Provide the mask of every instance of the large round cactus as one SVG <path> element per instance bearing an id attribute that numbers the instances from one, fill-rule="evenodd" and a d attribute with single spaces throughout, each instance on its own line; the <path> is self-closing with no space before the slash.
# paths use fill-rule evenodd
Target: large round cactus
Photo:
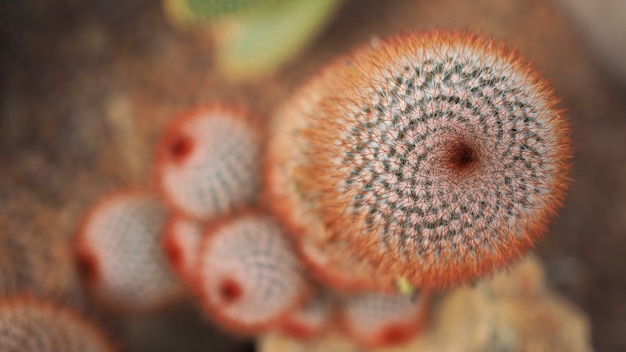
<path id="1" fill-rule="evenodd" d="M 378 266 L 394 278 L 422 287 L 444 287 L 483 276 L 519 257 L 545 232 L 550 219 L 561 204 L 567 187 L 570 152 L 567 123 L 550 88 L 534 69 L 513 52 L 490 40 L 463 33 L 423 32 L 403 35 L 366 48 L 334 64 L 299 93 L 275 118 L 269 156 L 269 186 L 276 198 L 277 210 L 300 236 L 329 248 L 340 243 L 347 248 L 346 252 Z"/>

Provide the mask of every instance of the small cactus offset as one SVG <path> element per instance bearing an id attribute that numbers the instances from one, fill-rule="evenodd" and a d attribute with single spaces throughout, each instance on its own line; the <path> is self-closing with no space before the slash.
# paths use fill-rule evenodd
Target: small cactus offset
<path id="1" fill-rule="evenodd" d="M 342 303 L 340 316 L 343 328 L 346 334 L 359 344 L 366 348 L 375 348 L 386 347 L 401 344 L 409 340 L 420 333 L 427 320 L 429 293 L 421 293 L 412 298 L 404 295 L 367 292 L 345 297 Z"/>
<path id="2" fill-rule="evenodd" d="M 325 331 L 331 324 L 335 309 L 334 297 L 330 292 L 324 291 L 318 293 L 299 309 L 290 311 L 286 316 L 280 326 L 280 330 L 290 335 L 299 339 L 306 340 L 311 339 Z"/>
<path id="3" fill-rule="evenodd" d="M 181 278 L 188 283 L 193 283 L 193 276 L 199 259 L 199 248 L 204 234 L 202 225 L 196 221 L 177 215 L 172 215 L 165 226 L 165 233 L 163 237 L 163 247 L 166 256 L 171 266 L 178 275 Z"/>
<path id="4" fill-rule="evenodd" d="M 225 214 L 238 207 L 247 206 L 256 200 L 260 186 L 260 171 L 261 137 L 257 127 L 246 113 L 225 107 L 210 106 L 185 113 L 175 118 L 166 131 L 157 149 L 157 158 L 155 170 L 161 194 L 176 211 L 197 219 L 206 219 Z"/>
<path id="5" fill-rule="evenodd" d="M 162 204 L 148 192 L 139 191 L 122 191 L 102 197 L 87 213 L 77 233 L 75 241 L 77 262 L 82 272 L 87 288 L 97 301 L 118 310 L 125 311 L 149 311 L 168 304 L 179 297 L 182 293 L 180 284 L 173 274 L 163 253 L 161 244 L 167 212 Z"/>
<path id="6" fill-rule="evenodd" d="M 200 262 L 196 276 L 197 284 L 194 285 L 206 310 L 221 324 L 238 333 L 245 334 L 256 334 L 277 325 L 287 312 L 298 307 L 308 294 L 309 284 L 290 244 L 283 235 L 280 227 L 271 219 L 263 215 L 250 213 L 225 220 L 210 230 L 201 247 Z"/>
<path id="7" fill-rule="evenodd" d="M 276 116 L 270 144 L 269 186 L 277 199 L 277 209 L 292 226 L 301 229 L 301 235 L 328 247 L 343 243 L 354 255 L 379 266 L 395 280 L 403 280 L 414 286 L 428 288 L 447 287 L 487 275 L 517 259 L 545 232 L 550 219 L 561 205 L 568 183 L 570 151 L 567 123 L 550 88 L 524 60 L 493 41 L 464 33 L 436 31 L 406 34 L 372 46 L 334 64 L 315 80 Z M 306 210 L 326 227 L 313 233 L 306 226 L 312 221 L 300 214 Z"/>
<path id="8" fill-rule="evenodd" d="M 42 301 L 24 297 L 13 297 L 0 299 L 0 350 L 4 352 L 102 352 L 111 352 L 115 350 L 113 346 L 95 326 L 67 308 L 59 307 L 49 301 Z"/>
<path id="9" fill-rule="evenodd" d="M 353 256 L 345 247 L 342 243 L 338 243 L 332 246 L 328 246 L 321 248 L 314 243 L 305 239 L 297 242 L 297 251 L 301 260 L 306 266 L 314 278 L 337 291 L 344 292 L 358 292 L 370 290 L 381 292 L 393 292 L 397 291 L 397 285 L 391 278 L 370 262 L 361 260 Z"/>

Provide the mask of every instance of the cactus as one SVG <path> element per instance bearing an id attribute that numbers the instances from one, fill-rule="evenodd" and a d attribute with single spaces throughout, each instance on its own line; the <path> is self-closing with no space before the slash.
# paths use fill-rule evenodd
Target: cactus
<path id="1" fill-rule="evenodd" d="M 0 300 L 0 350 L 4 352 L 22 352 L 26 351 L 39 352 L 110 352 L 115 350 L 112 345 L 95 326 L 67 308 L 60 307 L 50 302 L 37 300 L 25 297 L 12 297 Z"/>
<path id="2" fill-rule="evenodd" d="M 172 215 L 165 226 L 166 229 L 163 238 L 163 247 L 167 258 L 171 266 L 178 275 L 180 277 L 189 284 L 193 284 L 193 276 L 199 259 L 199 249 L 203 236 L 203 226 L 199 223 L 190 219 L 180 216 Z"/>
<path id="3" fill-rule="evenodd" d="M 221 324 L 240 334 L 255 334 L 277 325 L 286 313 L 300 304 L 308 293 L 309 286 L 301 267 L 289 242 L 283 237 L 280 227 L 271 219 L 260 214 L 248 213 L 226 219 L 215 225 L 208 233 L 201 247 L 200 264 L 195 278 L 199 281 L 195 286 L 206 310 Z"/>
<path id="4" fill-rule="evenodd" d="M 280 326 L 280 330 L 290 335 L 299 339 L 306 340 L 311 339 L 318 335 L 327 329 L 331 324 L 335 306 L 332 294 L 328 291 L 317 292 L 317 294 L 299 309 L 290 312 L 283 320 Z"/>
<path id="5" fill-rule="evenodd" d="M 275 116 L 268 160 L 268 185 L 275 197 L 276 211 L 305 237 L 324 248 L 344 244 L 348 254 L 378 266 L 395 279 L 417 287 L 440 288 L 480 278 L 517 259 L 545 232 L 550 219 L 561 205 L 568 183 L 570 151 L 567 123 L 548 84 L 517 54 L 490 40 L 464 33 L 435 31 L 402 35 L 364 49 L 337 62 L 306 87 Z M 323 223 L 323 229 L 309 230 L 310 223 Z"/>
<path id="6" fill-rule="evenodd" d="M 393 292 L 397 291 L 396 283 L 370 263 L 351 256 L 342 243 L 324 248 L 319 248 L 316 244 L 306 240 L 297 241 L 297 251 L 301 260 L 307 267 L 314 278 L 337 291 L 344 292 L 358 292 L 366 290 Z"/>
<path id="7" fill-rule="evenodd" d="M 387 347 L 400 344 L 409 340 L 420 333 L 427 320 L 427 313 L 429 294 L 423 293 L 413 299 L 404 295 L 367 292 L 345 297 L 342 303 L 340 317 L 343 329 L 348 336 L 365 348 L 376 348 Z"/>
<path id="8" fill-rule="evenodd" d="M 257 127 L 246 113 L 223 107 L 211 106 L 184 113 L 175 118 L 167 129 L 157 148 L 155 171 L 160 192 L 174 209 L 190 217 L 197 219 L 206 219 L 225 214 L 236 208 L 249 205 L 256 200 L 260 186 L 260 169 L 261 141 Z"/>
<path id="9" fill-rule="evenodd" d="M 130 312 L 154 310 L 175 301 L 182 293 L 181 286 L 170 269 L 162 250 L 161 242 L 167 213 L 162 204 L 149 193 L 139 190 L 122 191 L 104 196 L 86 214 L 76 234 L 75 244 L 77 263 L 82 272 L 86 287 L 96 300 L 116 310 Z"/>

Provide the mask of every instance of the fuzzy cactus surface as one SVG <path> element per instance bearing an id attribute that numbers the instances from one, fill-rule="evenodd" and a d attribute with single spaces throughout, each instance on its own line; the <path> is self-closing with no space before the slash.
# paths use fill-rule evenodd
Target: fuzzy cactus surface
<path id="1" fill-rule="evenodd" d="M 194 285 L 206 310 L 216 321 L 234 332 L 247 335 L 259 333 L 277 325 L 289 310 L 297 308 L 304 300 L 310 289 L 307 277 L 291 245 L 276 222 L 264 215 L 251 213 L 233 216 L 216 224 L 209 231 L 201 247 L 200 262 L 196 276 L 198 282 Z"/>
<path id="2" fill-rule="evenodd" d="M 157 148 L 155 173 L 161 194 L 170 206 L 177 211 L 194 219 L 209 219 L 220 215 L 224 215 L 237 208 L 248 206 L 256 201 L 261 184 L 260 173 L 261 138 L 259 130 L 247 113 L 222 106 L 209 106 L 192 110 L 175 117 L 166 130 Z"/>
<path id="3" fill-rule="evenodd" d="M 463 32 L 430 31 L 404 34 L 364 48 L 334 63 L 304 88 L 275 116 L 268 160 L 268 185 L 275 197 L 275 209 L 299 236 L 315 242 L 322 248 L 343 244 L 349 253 L 379 267 L 394 279 L 406 281 L 417 287 L 440 288 L 480 278 L 516 260 L 545 233 L 550 220 L 562 204 L 569 182 L 568 173 L 571 154 L 568 124 L 548 83 L 518 54 L 491 40 Z"/>
<path id="4" fill-rule="evenodd" d="M 184 281 L 188 283 L 193 283 L 193 277 L 195 269 L 198 264 L 200 247 L 204 234 L 204 228 L 201 223 L 185 217 L 177 215 L 174 215 L 169 218 L 165 227 L 165 233 L 163 237 L 163 248 L 166 256 L 171 266 L 178 275 Z"/>
<path id="5" fill-rule="evenodd" d="M 334 297 L 329 291 L 324 291 L 315 293 L 314 297 L 307 302 L 299 309 L 290 311 L 281 324 L 280 330 L 296 338 L 304 340 L 312 339 L 326 330 L 330 327 L 334 317 L 335 307 Z"/>
<path id="6" fill-rule="evenodd" d="M 56 352 L 60 351 L 67 352 L 111 352 L 116 349 L 93 324 L 69 309 L 60 307 L 51 302 L 39 300 L 27 297 L 13 297 L 0 299 L 0 350 L 4 352 Z"/>
<path id="7" fill-rule="evenodd" d="M 168 264 L 161 245 L 165 222 L 167 218 L 167 211 L 161 202 L 151 194 L 142 190 L 117 191 L 106 195 L 96 202 L 85 215 L 76 235 L 75 242 L 77 263 L 82 272 L 86 288 L 97 301 L 116 310 L 128 312 L 150 311 L 171 303 L 181 296 L 181 287 Z"/>
<path id="8" fill-rule="evenodd" d="M 366 292 L 345 297 L 342 303 L 341 312 L 342 325 L 345 332 L 356 342 L 366 348 L 377 348 L 394 346 L 404 343 L 419 334 L 427 322 L 429 293 L 421 293 L 413 298 L 398 294 L 390 294 L 371 292 Z"/>

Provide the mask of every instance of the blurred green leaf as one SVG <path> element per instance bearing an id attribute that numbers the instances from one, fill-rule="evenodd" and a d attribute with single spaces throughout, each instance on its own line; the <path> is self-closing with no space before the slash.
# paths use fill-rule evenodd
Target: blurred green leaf
<path id="1" fill-rule="evenodd" d="M 401 277 L 396 280 L 396 282 L 397 286 L 400 292 L 404 295 L 409 296 L 413 296 L 415 292 L 415 287 L 411 285 L 411 284 L 408 279 L 405 278 L 405 277 Z"/>
<path id="2" fill-rule="evenodd" d="M 291 0 L 273 8 L 269 11 L 259 12 L 252 14 L 233 17 L 230 23 L 214 28 L 218 41 L 217 62 L 222 71 L 232 78 L 239 79 L 253 78 L 261 75 L 266 72 L 274 70 L 300 51 L 320 30 L 338 6 L 340 0 Z"/>
<path id="3" fill-rule="evenodd" d="M 289 2 L 293 0 L 164 0 L 164 6 L 168 17 L 177 25 L 186 27 L 207 24 L 214 20 L 222 18 L 225 16 L 235 15 L 239 16 L 247 14 L 252 14 L 267 11 L 276 6 Z"/>

